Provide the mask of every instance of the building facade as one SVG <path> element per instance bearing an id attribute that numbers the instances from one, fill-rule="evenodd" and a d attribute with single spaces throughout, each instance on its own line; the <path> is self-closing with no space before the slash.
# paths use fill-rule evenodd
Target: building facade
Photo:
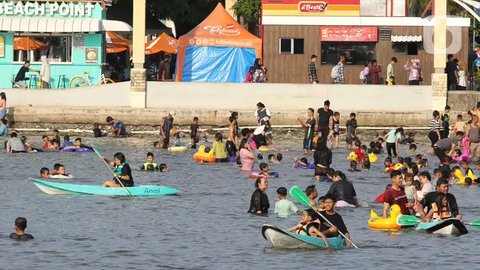
<path id="1" fill-rule="evenodd" d="M 408 74 L 402 66 L 413 59 L 421 60 L 423 84 L 430 84 L 433 67 L 433 20 L 429 18 L 406 17 L 406 4 L 404 0 L 381 1 L 375 0 L 337 0 L 315 1 L 281 0 L 262 0 L 262 28 L 264 63 L 268 68 L 270 82 L 287 83 L 309 83 L 307 68 L 311 55 L 316 54 L 318 58 L 316 65 L 320 83 L 331 83 L 331 71 L 341 55 L 346 56 L 345 71 L 345 83 L 354 84 L 362 83 L 359 76 L 368 61 L 375 60 L 381 65 L 380 84 L 386 81 L 386 70 L 391 58 L 396 57 L 398 61 L 394 67 L 396 84 L 408 84 Z M 450 33 L 447 37 L 447 44 L 461 43 L 461 47 L 452 54 L 461 61 L 468 62 L 468 29 L 471 23 L 468 18 L 451 17 L 446 20 Z"/>

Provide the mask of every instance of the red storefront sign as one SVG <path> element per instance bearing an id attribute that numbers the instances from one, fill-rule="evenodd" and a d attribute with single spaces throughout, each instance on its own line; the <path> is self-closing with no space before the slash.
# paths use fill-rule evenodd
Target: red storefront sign
<path id="1" fill-rule="evenodd" d="M 320 27 L 320 41 L 329 41 L 336 42 L 334 41 L 357 42 L 378 42 L 378 27 L 356 27 L 334 26 L 326 26 L 324 27 Z"/>

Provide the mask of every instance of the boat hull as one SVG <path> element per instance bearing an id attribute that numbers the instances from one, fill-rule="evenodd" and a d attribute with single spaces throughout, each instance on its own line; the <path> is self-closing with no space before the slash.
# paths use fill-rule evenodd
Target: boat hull
<path id="1" fill-rule="evenodd" d="M 325 249 L 325 245 L 323 239 L 318 237 L 314 237 L 299 235 L 294 233 L 288 232 L 271 225 L 265 224 L 262 228 L 262 233 L 263 237 L 271 243 L 274 248 L 293 249 Z M 334 237 L 330 238 L 327 238 L 330 248 L 335 249 L 341 249 L 346 247 L 346 240 L 342 237 Z"/>
<path id="2" fill-rule="evenodd" d="M 417 225 L 416 230 L 424 230 L 428 233 L 437 234 L 447 236 L 458 236 L 469 233 L 468 232 L 463 223 L 457 219 L 452 218 L 439 221 L 435 221 L 427 223 L 421 222 Z"/>
<path id="3" fill-rule="evenodd" d="M 84 185 L 61 183 L 53 182 L 37 179 L 31 179 L 36 186 L 42 191 L 48 194 L 55 195 L 89 195 L 112 196 L 140 196 L 145 197 L 165 195 L 175 195 L 179 193 L 179 190 L 164 186 L 141 186 L 121 188 L 109 188 L 93 185 Z"/>

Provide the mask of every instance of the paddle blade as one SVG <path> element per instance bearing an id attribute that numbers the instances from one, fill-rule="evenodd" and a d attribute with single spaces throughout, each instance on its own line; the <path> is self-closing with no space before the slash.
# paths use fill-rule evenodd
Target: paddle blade
<path id="1" fill-rule="evenodd" d="M 289 194 L 299 203 L 305 206 L 310 207 L 311 207 L 309 198 L 307 196 L 299 187 L 295 185 L 289 190 Z"/>
<path id="2" fill-rule="evenodd" d="M 416 226 L 420 221 L 420 219 L 415 216 L 409 215 L 399 215 L 397 218 L 397 224 L 401 226 Z"/>
<path id="3" fill-rule="evenodd" d="M 480 219 L 478 220 L 476 220 L 469 223 L 469 225 L 474 226 L 480 226 Z"/>

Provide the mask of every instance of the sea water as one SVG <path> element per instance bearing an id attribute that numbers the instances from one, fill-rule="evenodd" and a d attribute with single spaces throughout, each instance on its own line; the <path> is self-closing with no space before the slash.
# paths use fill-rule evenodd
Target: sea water
<path id="1" fill-rule="evenodd" d="M 384 153 L 368 172 L 348 172 L 347 149 L 334 149 L 333 168 L 344 171 L 355 187 L 359 199 L 365 207 L 339 210 L 358 249 L 350 248 L 341 251 L 321 250 L 275 250 L 261 235 L 262 224 L 272 224 L 284 229 L 299 223 L 299 217 L 295 216 L 286 219 L 276 218 L 273 214 L 277 187 L 299 185 L 302 189 L 316 183 L 319 195 L 326 194 L 330 184 L 315 182 L 312 170 L 291 169 L 293 158 L 302 156 L 301 140 L 283 142 L 281 152 L 284 158 L 280 164 L 270 164 L 270 170 L 278 172 L 281 178 L 271 178 L 267 192 L 271 207 L 269 217 L 260 217 L 247 214 L 251 195 L 254 190 L 254 179 L 250 179 L 234 164 L 193 164 L 193 148 L 184 153 L 174 153 L 152 148 L 152 141 L 158 138 L 130 138 L 122 139 L 100 138 L 84 138 L 84 143 L 97 145 L 105 156 L 111 158 L 114 153 L 123 151 L 132 168 L 136 185 L 164 185 L 182 190 L 180 195 L 149 198 L 114 198 L 95 196 L 48 195 L 40 191 L 28 178 L 38 176 L 42 166 L 52 169 L 54 163 L 62 163 L 76 179 L 59 179 L 51 180 L 70 183 L 98 185 L 112 176 L 101 160 L 93 153 L 62 153 L 0 154 L 0 269 L 298 269 L 303 268 L 340 269 L 406 269 L 415 267 L 445 269 L 474 269 L 478 266 L 475 251 L 480 238 L 480 231 L 468 226 L 469 234 L 459 237 L 443 237 L 407 230 L 395 233 L 368 230 L 367 225 L 370 209 L 381 213 L 382 205 L 373 202 L 391 180 L 383 171 Z M 456 197 L 465 222 L 480 218 L 479 201 L 480 187 L 454 186 L 450 190 Z M 27 233 L 32 233 L 36 239 L 26 242 L 15 242 L 7 237 L 14 229 L 14 219 L 20 216 L 26 217 L 28 221 Z M 145 161 L 148 150 L 155 154 L 157 162 L 167 164 L 170 169 L 169 173 L 145 172 L 137 170 Z M 428 156 L 432 170 L 438 159 Z M 408 156 L 406 147 L 402 146 L 399 155 Z M 426 146 L 420 148 L 424 153 Z M 256 159 L 255 170 L 259 163 Z"/>

